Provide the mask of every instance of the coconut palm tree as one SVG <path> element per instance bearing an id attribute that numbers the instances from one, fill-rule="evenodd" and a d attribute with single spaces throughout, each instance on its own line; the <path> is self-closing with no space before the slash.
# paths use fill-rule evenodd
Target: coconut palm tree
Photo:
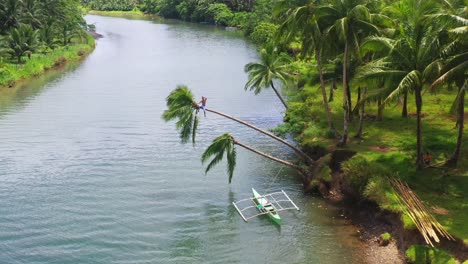
<path id="1" fill-rule="evenodd" d="M 441 50 L 439 34 L 440 29 L 426 21 L 427 16 L 434 12 L 434 3 L 426 0 L 401 0 L 394 6 L 394 10 L 400 12 L 400 21 L 402 24 L 396 40 L 381 38 L 381 42 L 391 46 L 390 52 L 383 59 L 370 62 L 365 68 L 360 70 L 359 79 L 376 80 L 379 82 L 384 82 L 386 86 L 396 84 L 393 90 L 388 96 L 385 102 L 389 101 L 396 98 L 404 92 L 409 91 L 415 94 L 417 124 L 416 125 L 417 153 L 417 165 L 418 169 L 423 169 L 423 152 L 421 118 L 421 113 L 423 104 L 422 93 L 424 85 L 431 84 L 440 67 L 439 56 Z"/>
<path id="2" fill-rule="evenodd" d="M 458 131 L 457 142 L 455 150 L 451 157 L 447 160 L 446 165 L 451 166 L 456 166 L 460 156 L 463 137 L 464 121 L 464 112 L 465 108 L 464 104 L 466 91 L 468 90 L 468 52 L 463 52 L 465 53 L 458 54 L 448 59 L 448 60 L 442 71 L 442 75 L 432 83 L 431 88 L 433 90 L 439 87 L 443 84 L 453 82 L 457 85 L 458 89 L 457 95 L 452 106 L 451 112 L 457 111 L 457 121 Z M 466 51 L 466 44 L 465 49 Z"/>
<path id="3" fill-rule="evenodd" d="M 14 28 L 10 31 L 6 41 L 6 52 L 10 54 L 17 59 L 17 63 L 21 63 L 22 56 L 27 55 L 30 57 L 37 47 L 38 43 L 38 34 L 37 30 L 33 30 L 30 25 L 20 25 L 20 28 Z"/>
<path id="4" fill-rule="evenodd" d="M 188 142 L 192 137 L 192 142 L 195 143 L 196 130 L 198 126 L 199 119 L 198 121 L 197 112 L 199 111 L 199 107 L 194 99 L 193 95 L 187 86 L 179 86 L 171 92 L 166 99 L 166 102 L 168 109 L 164 111 L 162 118 L 166 121 L 176 120 L 176 127 L 180 133 L 180 137 L 183 143 Z M 280 142 L 286 145 L 295 151 L 306 163 L 310 165 L 314 164 L 313 158 L 311 158 L 300 149 L 292 145 L 283 139 L 278 137 L 271 133 L 239 119 L 221 112 L 207 108 L 204 111 L 216 114 L 251 128 Z"/>
<path id="5" fill-rule="evenodd" d="M 342 137 L 339 143 L 340 147 L 346 145 L 348 134 L 348 122 L 351 117 L 351 95 L 349 87 L 349 72 L 348 65 L 352 54 L 356 55 L 355 58 L 359 59 L 360 50 L 359 52 L 360 40 L 371 33 L 376 34 L 379 32 L 378 28 L 372 24 L 372 15 L 370 11 L 366 6 L 366 0 L 331 0 L 329 5 L 322 7 L 320 11 L 322 19 L 329 21 L 333 21 L 332 25 L 326 30 L 327 35 L 330 36 L 330 41 L 337 39 L 341 40 L 343 44 L 343 73 L 342 77 L 343 85 L 343 106 L 344 112 Z"/>
<path id="6" fill-rule="evenodd" d="M 41 1 L 33 0 L 23 0 L 22 10 L 21 15 L 21 22 L 27 24 L 31 25 L 34 29 L 39 29 L 41 26 L 41 22 L 44 16 L 44 9 Z"/>
<path id="7" fill-rule="evenodd" d="M 282 37 L 286 36 L 286 39 L 290 40 L 294 39 L 297 35 L 301 36 L 302 44 L 302 56 L 310 56 L 314 54 L 317 65 L 317 67 L 322 95 L 323 103 L 325 109 L 329 130 L 337 137 L 339 136 L 334 126 L 331 115 L 330 109 L 327 98 L 322 61 L 322 52 L 324 48 L 325 36 L 323 30 L 327 25 L 319 25 L 320 20 L 318 11 L 319 7 L 317 0 L 312 0 L 301 6 L 292 8 L 283 13 L 286 17 L 280 28 L 279 33 Z"/>
<path id="8" fill-rule="evenodd" d="M 5 0 L 0 2 L 0 32 L 5 32 L 12 28 L 17 26 L 20 20 L 22 1 L 23 0 Z"/>
<path id="9" fill-rule="evenodd" d="M 236 165 L 236 151 L 235 147 L 236 145 L 248 150 L 259 155 L 284 165 L 295 169 L 305 177 L 306 173 L 301 167 L 292 163 L 269 155 L 257 150 L 234 139 L 232 135 L 226 133 L 220 136 L 213 140 L 212 144 L 206 149 L 202 155 L 202 163 L 206 163 L 211 157 L 211 161 L 207 165 L 205 173 L 207 173 L 217 164 L 221 161 L 226 154 L 227 161 L 227 170 L 229 178 L 229 183 L 231 183 L 233 175 L 234 170 Z"/>
<path id="10" fill-rule="evenodd" d="M 259 94 L 263 88 L 271 87 L 286 109 L 288 109 L 288 106 L 277 89 L 274 84 L 274 80 L 279 80 L 281 84 L 285 84 L 292 80 L 293 76 L 289 70 L 292 61 L 290 57 L 285 54 L 279 54 L 277 48 L 271 44 L 267 44 L 266 47 L 261 50 L 260 55 L 260 62 L 252 62 L 245 65 L 244 70 L 250 76 L 244 88 L 246 90 L 254 91 L 255 94 Z"/>

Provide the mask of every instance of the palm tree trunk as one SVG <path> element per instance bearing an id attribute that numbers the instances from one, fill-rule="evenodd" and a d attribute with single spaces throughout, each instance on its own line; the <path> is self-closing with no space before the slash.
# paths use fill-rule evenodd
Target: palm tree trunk
<path id="1" fill-rule="evenodd" d="M 337 81 L 333 80 L 331 86 L 330 84 L 330 89 L 329 98 L 328 102 L 332 102 L 334 99 L 334 90 L 336 86 L 336 82 Z"/>
<path id="2" fill-rule="evenodd" d="M 365 103 L 358 100 L 358 103 L 360 103 L 360 113 L 359 126 L 358 131 L 355 137 L 358 138 L 362 138 L 363 122 L 365 106 Z M 365 98 L 367 91 L 367 87 L 365 87 L 363 93 L 362 97 Z"/>
<path id="3" fill-rule="evenodd" d="M 457 143 L 456 148 L 450 159 L 446 162 L 446 165 L 456 167 L 458 162 L 461 150 L 462 141 L 463 137 L 464 123 L 464 107 L 465 93 L 465 89 L 462 87 L 459 92 L 457 111 L 457 116 L 458 132 Z"/>
<path id="4" fill-rule="evenodd" d="M 421 119 L 422 104 L 421 87 L 416 87 L 415 92 L 415 96 L 417 111 L 417 162 L 416 160 L 417 169 L 420 170 L 424 167 L 423 160 L 422 138 L 422 134 Z"/>
<path id="5" fill-rule="evenodd" d="M 351 92 L 348 81 L 346 84 L 347 97 L 348 109 L 348 121 L 351 122 L 352 122 L 353 119 L 352 104 Z"/>
<path id="6" fill-rule="evenodd" d="M 253 129 L 278 141 L 286 145 L 292 149 L 310 165 L 314 164 L 314 162 L 312 158 L 311 158 L 301 150 L 298 148 L 292 145 L 283 139 L 279 137 L 278 137 L 271 133 L 246 122 L 218 111 L 213 110 L 209 109 L 204 109 L 208 112 L 210 112 L 224 117 L 244 125 Z"/>
<path id="7" fill-rule="evenodd" d="M 285 107 L 287 110 L 288 108 L 288 107 L 286 103 L 282 97 L 274 86 L 273 81 L 271 81 L 270 84 L 272 88 L 276 94 L 277 96 L 281 101 Z"/>
<path id="8" fill-rule="evenodd" d="M 345 47 L 343 61 L 343 116 L 344 114 L 343 123 L 343 132 L 342 137 L 338 145 L 342 146 L 346 145 L 347 141 L 348 133 L 348 111 L 349 113 L 348 104 L 348 97 L 347 99 L 348 94 L 347 87 L 348 89 L 347 82 L 347 65 L 348 49 L 348 45 L 349 44 L 345 43 Z"/>
<path id="9" fill-rule="evenodd" d="M 377 121 L 382 121 L 383 119 L 383 110 L 384 106 L 382 104 L 382 100 L 380 97 L 378 100 L 378 108 L 377 117 Z"/>
<path id="10" fill-rule="evenodd" d="M 320 84 L 323 100 L 325 110 L 328 124 L 330 130 L 338 139 L 338 134 L 334 126 L 331 116 L 330 109 L 328 104 L 326 90 L 325 83 L 323 78 L 323 74 L 321 62 L 321 56 L 320 49 L 316 49 L 315 54 L 320 80 Z"/>
<path id="11" fill-rule="evenodd" d="M 287 161 L 274 157 L 262 152 L 252 148 L 239 142 L 235 140 L 234 141 L 233 143 L 242 147 L 252 152 L 269 159 L 277 162 L 284 165 L 295 169 L 299 172 L 305 177 L 306 177 L 306 174 L 304 170 L 300 167 L 299 166 Z"/>
<path id="12" fill-rule="evenodd" d="M 408 113 L 407 110 L 407 103 L 408 95 L 408 91 L 405 91 L 404 93 L 403 104 L 402 113 L 402 117 L 406 118 Z"/>

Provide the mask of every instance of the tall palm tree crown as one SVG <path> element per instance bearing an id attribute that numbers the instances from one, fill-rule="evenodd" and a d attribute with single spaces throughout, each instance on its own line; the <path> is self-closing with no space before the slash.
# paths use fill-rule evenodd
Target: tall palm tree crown
<path id="1" fill-rule="evenodd" d="M 274 85 L 274 80 L 278 80 L 283 84 L 284 84 L 293 79 L 293 75 L 289 72 L 290 64 L 292 61 L 290 57 L 284 54 L 279 54 L 277 48 L 272 45 L 267 45 L 261 52 L 260 62 L 252 62 L 247 64 L 244 69 L 249 75 L 249 79 L 245 86 L 245 90 L 250 90 L 257 94 L 261 92 L 263 88 L 271 87 L 274 91 L 287 110 L 288 106 Z"/>

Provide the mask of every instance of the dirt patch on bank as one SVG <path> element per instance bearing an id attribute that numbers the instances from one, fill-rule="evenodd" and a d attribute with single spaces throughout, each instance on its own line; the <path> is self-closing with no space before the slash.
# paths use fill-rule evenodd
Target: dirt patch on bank
<path id="1" fill-rule="evenodd" d="M 370 149 L 374 151 L 385 153 L 387 153 L 391 151 L 391 149 L 385 146 L 369 146 L 369 150 Z"/>
<path id="2" fill-rule="evenodd" d="M 98 33 L 94 31 L 88 31 L 87 33 L 90 35 L 95 39 L 103 38 L 103 35 Z"/>

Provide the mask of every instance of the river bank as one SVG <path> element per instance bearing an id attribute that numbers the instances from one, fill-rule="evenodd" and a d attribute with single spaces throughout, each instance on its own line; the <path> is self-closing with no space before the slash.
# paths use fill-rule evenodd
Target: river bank
<path id="1" fill-rule="evenodd" d="M 132 19 L 143 20 L 162 19 L 158 16 L 150 14 L 146 14 L 138 10 L 126 11 L 109 11 L 89 10 L 85 10 L 85 13 L 92 15 L 115 17 L 125 18 Z"/>
<path id="2" fill-rule="evenodd" d="M 0 88 L 12 87 L 19 83 L 38 76 L 46 72 L 55 68 L 61 67 L 68 63 L 74 63 L 82 60 L 94 50 L 96 44 L 95 39 L 99 34 L 93 33 L 95 35 L 87 34 L 84 43 L 79 43 L 56 48 L 45 54 L 32 54 L 31 59 L 27 59 L 24 64 L 5 63 L 2 68 L 3 69 L 0 75 Z"/>
<path id="3" fill-rule="evenodd" d="M 455 146 L 457 131 L 452 127 L 455 121 L 449 110 L 453 100 L 453 94 L 449 91 L 425 95 L 428 102 L 437 102 L 437 104 L 427 104 L 424 109 L 423 129 L 425 133 L 423 140 L 434 156 L 433 165 L 420 171 L 415 170 L 414 148 L 415 144 L 414 134 L 415 120 L 413 112 L 413 103 L 409 103 L 409 117 L 402 119 L 399 107 L 387 107 L 384 112 L 384 121 L 379 121 L 373 113 L 378 113 L 378 107 L 373 105 L 366 106 L 366 114 L 363 122 L 364 132 L 360 138 L 353 137 L 345 148 L 336 148 L 336 139 L 331 138 L 327 132 L 326 114 L 315 106 L 322 104 L 317 87 L 305 87 L 297 94 L 292 93 L 290 97 L 295 103 L 287 116 L 288 125 L 293 126 L 301 122 L 308 122 L 296 139 L 310 155 L 321 153 L 324 170 L 320 169 L 311 187 L 322 194 L 325 198 L 342 203 L 347 215 L 371 243 L 387 232 L 391 235 L 396 243 L 400 258 L 409 260 L 413 258 L 415 249 L 419 251 L 419 257 L 434 255 L 433 261 L 445 260 L 460 263 L 468 259 L 468 233 L 466 223 L 468 216 L 466 206 L 468 199 L 465 193 L 468 188 L 467 155 L 462 155 L 457 168 L 444 166 L 444 162 L 451 154 Z M 412 220 L 402 211 L 395 192 L 387 178 L 403 179 L 420 198 L 438 222 L 455 237 L 455 242 L 441 238 L 441 243 L 435 243 L 436 249 L 421 246 L 426 244 Z M 342 105 L 335 101 L 331 102 L 333 120 L 339 130 L 342 117 Z M 296 100 L 304 93 L 315 94 L 314 100 L 299 104 Z M 351 122 L 350 131 L 357 131 L 358 123 L 355 116 L 355 122 Z M 466 153 L 466 146 L 461 150 Z M 416 259 L 416 263 L 424 260 Z M 306 112 L 301 109 L 311 109 Z M 313 122 L 309 121 L 312 115 Z"/>

